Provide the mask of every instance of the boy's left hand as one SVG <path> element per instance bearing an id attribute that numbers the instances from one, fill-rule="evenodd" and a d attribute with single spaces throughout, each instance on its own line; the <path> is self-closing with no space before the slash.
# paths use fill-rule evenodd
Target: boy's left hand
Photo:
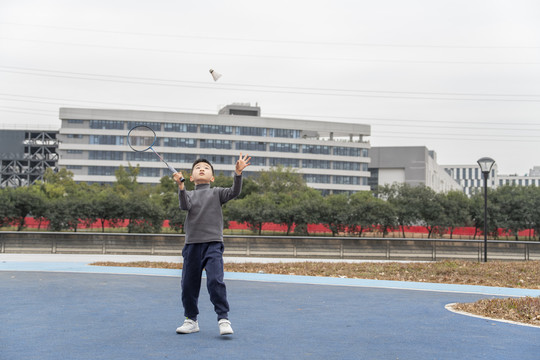
<path id="1" fill-rule="evenodd" d="M 243 156 L 241 152 L 238 161 L 237 159 L 235 171 L 237 175 L 241 175 L 243 170 L 248 166 L 250 165 L 251 156 L 250 158 L 247 154 Z"/>

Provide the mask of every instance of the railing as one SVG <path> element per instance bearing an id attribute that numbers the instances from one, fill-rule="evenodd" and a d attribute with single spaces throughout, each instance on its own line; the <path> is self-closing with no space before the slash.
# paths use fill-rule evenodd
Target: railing
<path id="1" fill-rule="evenodd" d="M 225 235 L 225 256 L 304 258 L 410 260 L 433 261 L 447 259 L 463 259 L 481 261 L 483 252 L 483 240 L 422 239 L 408 238 L 364 238 L 342 237 L 303 237 Z M 180 255 L 184 242 L 184 235 L 162 234 L 75 233 L 57 232 L 0 232 L 0 253 L 41 253 L 64 254 L 127 254 L 150 255 Z M 488 241 L 488 260 L 540 260 L 540 242 L 526 241 Z"/>

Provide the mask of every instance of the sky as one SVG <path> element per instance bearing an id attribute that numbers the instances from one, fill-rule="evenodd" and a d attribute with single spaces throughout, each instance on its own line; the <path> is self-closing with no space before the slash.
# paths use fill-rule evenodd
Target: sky
<path id="1" fill-rule="evenodd" d="M 261 106 L 262 116 L 366 124 L 371 126 L 370 146 L 425 146 L 436 153 L 440 165 L 473 164 L 484 155 L 495 159 L 500 174 L 527 174 L 531 168 L 540 164 L 540 2 L 535 0 L 350 0 L 229 0 L 225 1 L 143 0 L 0 0 L 0 129 L 60 129 L 59 107 L 71 107 L 148 110 L 216 114 L 221 107 L 236 102 Z M 223 75 L 216 83 L 209 73 L 211 68 Z"/>

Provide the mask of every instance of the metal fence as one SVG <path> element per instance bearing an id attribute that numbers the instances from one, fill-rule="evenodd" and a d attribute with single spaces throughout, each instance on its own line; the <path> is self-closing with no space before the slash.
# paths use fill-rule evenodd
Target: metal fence
<path id="1" fill-rule="evenodd" d="M 398 260 L 418 260 L 431 261 L 447 259 L 482 260 L 483 252 L 483 240 L 422 239 L 412 238 L 368 238 L 346 237 L 305 237 L 225 235 L 225 256 L 349 259 Z M 181 255 L 185 235 L 163 234 L 74 233 L 60 232 L 0 232 L 0 253 L 41 253 L 64 254 L 108 254 L 153 255 Z M 532 241 L 488 241 L 488 260 L 540 260 L 540 242 Z"/>

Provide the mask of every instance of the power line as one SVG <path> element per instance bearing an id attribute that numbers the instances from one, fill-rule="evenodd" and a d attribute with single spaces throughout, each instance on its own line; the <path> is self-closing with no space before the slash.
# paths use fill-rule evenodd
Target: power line
<path id="1" fill-rule="evenodd" d="M 246 91 L 248 87 L 251 91 L 269 93 L 275 93 L 305 95 L 382 98 L 393 98 L 415 100 L 436 100 L 469 101 L 524 102 L 540 102 L 540 99 L 516 99 L 484 98 L 489 96 L 504 97 L 502 96 L 515 97 L 540 97 L 540 95 L 532 94 L 483 94 L 461 93 L 434 93 L 381 91 L 336 89 L 310 88 L 239 84 L 213 84 L 213 86 L 206 85 L 202 82 L 185 81 L 165 79 L 95 74 L 38 69 L 6 66 L 0 66 L 0 71 L 4 72 L 31 75 L 51 77 L 100 81 L 135 84 L 209 89 L 213 90 Z M 430 97 L 418 95 L 429 95 L 437 96 L 478 96 L 483 98 Z"/>
<path id="2" fill-rule="evenodd" d="M 407 135 L 408 138 L 431 140 L 443 140 L 478 141 L 487 141 L 510 142 L 522 141 L 527 142 L 539 142 L 540 140 L 537 135 L 514 135 L 510 136 L 506 135 L 486 134 L 467 134 L 463 133 L 455 134 L 435 132 L 424 132 L 392 131 L 385 130 L 382 134 L 377 134 L 377 129 L 369 136 L 379 138 L 403 138 L 403 135 Z M 25 114 L 44 116 L 51 117 L 52 114 L 57 115 L 57 111 L 31 109 L 3 106 L 5 107 L 0 107 L 0 112 L 7 112 Z M 399 127 L 396 125 L 389 125 L 393 127 Z M 508 129 L 499 129 L 505 131 Z M 408 125 L 408 127 L 416 127 L 412 126 Z M 456 128 L 449 127 L 449 128 L 456 129 Z M 435 127 L 437 130 L 439 127 Z"/>
<path id="3" fill-rule="evenodd" d="M 343 41 L 318 41 L 296 40 L 261 39 L 253 38 L 224 37 L 208 36 L 184 35 L 161 33 L 154 33 L 125 31 L 68 27 L 52 25 L 34 24 L 25 24 L 10 22 L 1 22 L 0 25 L 12 25 L 26 27 L 32 27 L 58 29 L 63 31 L 68 30 L 72 31 L 127 35 L 144 36 L 184 39 L 205 40 L 230 41 L 268 43 L 299 44 L 308 45 L 331 46 L 375 47 L 394 48 L 431 48 L 438 49 L 442 48 L 455 49 L 535 49 L 540 48 L 540 46 L 498 46 L 476 45 L 472 46 L 462 45 L 431 45 L 409 44 L 394 44 L 372 43 L 347 42 Z"/>
<path id="4" fill-rule="evenodd" d="M 450 129 L 475 130 L 485 130 L 488 124 L 491 131 L 503 131 L 507 132 L 516 131 L 525 131 L 529 132 L 540 131 L 540 129 L 534 129 L 533 126 L 540 126 L 540 124 L 508 122 L 494 122 L 454 121 L 444 121 L 413 119 L 378 118 L 374 117 L 349 117 L 327 116 L 303 114 L 269 114 L 279 117 L 293 117 L 305 119 L 309 118 L 342 119 L 362 120 L 374 127 L 398 127 L 403 126 L 415 128 Z M 170 109 L 185 111 L 193 111 L 211 113 L 208 109 L 177 108 L 139 104 L 110 102 L 102 102 L 72 99 L 29 96 L 0 93 L 0 98 L 9 101 L 13 101 L 29 103 L 50 104 L 61 107 L 63 102 L 76 103 L 72 106 L 88 107 L 86 104 L 103 104 L 109 106 L 127 106 L 135 109 L 140 108 L 154 108 L 159 110 Z M 524 125 L 527 128 L 516 128 Z M 498 125 L 507 127 L 494 127 Z M 383 121 L 392 123 L 380 123 Z M 461 125 L 469 125 L 464 127 Z M 505 128 L 511 126 L 512 128 Z"/>
<path id="5" fill-rule="evenodd" d="M 395 60 L 391 59 L 361 59 L 355 58 L 333 57 L 300 56 L 284 55 L 276 55 L 245 53 L 240 53 L 236 52 L 232 53 L 207 52 L 166 49 L 146 48 L 110 45 L 77 43 L 46 40 L 23 39 L 19 38 L 0 37 L 0 39 L 58 45 L 74 46 L 120 50 L 127 50 L 148 52 L 169 53 L 175 53 L 187 55 L 222 56 L 249 58 L 282 59 L 309 61 L 342 61 L 364 63 L 384 63 L 421 64 L 442 64 L 447 65 L 451 64 L 462 65 L 540 65 L 540 62 L 530 61 L 523 61 L 519 62 L 513 61 L 473 61 L 441 60 L 405 60 L 399 59 Z"/>

